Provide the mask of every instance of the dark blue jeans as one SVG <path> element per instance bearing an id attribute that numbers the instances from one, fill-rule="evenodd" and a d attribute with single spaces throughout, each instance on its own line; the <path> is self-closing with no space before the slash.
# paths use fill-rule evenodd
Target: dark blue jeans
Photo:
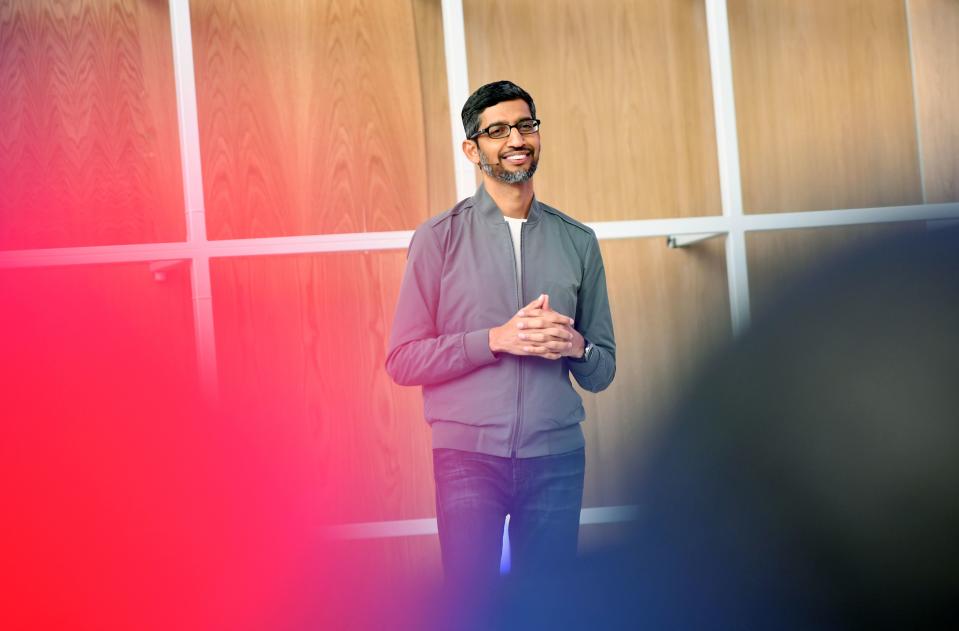
<path id="1" fill-rule="evenodd" d="M 540 572 L 572 561 L 576 555 L 585 466 L 585 450 L 581 449 L 562 454 L 533 458 L 507 458 L 451 449 L 434 449 L 433 454 L 438 527 L 444 571 L 448 584 L 474 589 L 492 585 L 498 577 L 505 517 L 510 514 L 509 528 L 512 574 L 522 574 Z"/>

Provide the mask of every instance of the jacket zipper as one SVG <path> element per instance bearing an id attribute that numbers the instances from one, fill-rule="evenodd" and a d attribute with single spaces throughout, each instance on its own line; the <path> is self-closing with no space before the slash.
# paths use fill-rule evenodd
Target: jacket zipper
<path id="1" fill-rule="evenodd" d="M 524 356 L 517 356 L 518 377 L 517 382 L 516 409 L 516 421 L 511 442 L 510 450 L 512 458 L 516 458 L 516 450 L 522 424 L 522 402 L 521 397 L 523 381 L 523 376 Z M 514 278 L 516 279 L 517 295 L 517 311 L 523 307 L 523 276 L 522 271 L 517 273 L 514 258 Z M 527 223 L 523 222 L 520 227 L 520 249 L 519 256 L 521 271 L 525 268 L 523 241 L 524 230 Z M 510 245 L 512 250 L 512 235 L 508 234 L 510 241 Z M 509 232 L 509 225 L 506 230 Z"/>

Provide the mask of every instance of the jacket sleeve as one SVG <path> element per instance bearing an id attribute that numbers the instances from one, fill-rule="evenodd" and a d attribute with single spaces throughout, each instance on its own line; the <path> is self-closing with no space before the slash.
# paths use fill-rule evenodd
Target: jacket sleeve
<path id="1" fill-rule="evenodd" d="M 580 386 L 591 392 L 599 392 L 609 386 L 615 375 L 615 344 L 613 327 L 609 305 L 604 267 L 598 241 L 592 234 L 585 259 L 585 267 L 578 295 L 574 326 L 594 347 L 587 362 L 566 361 L 569 369 Z"/>
<path id="2" fill-rule="evenodd" d="M 415 232 L 408 251 L 407 264 L 401 286 L 389 343 L 386 364 L 386 371 L 397 384 L 407 386 L 437 384 L 460 376 L 497 360 L 489 348 L 489 329 L 438 334 L 436 319 L 440 296 L 440 280 L 443 268 L 443 252 L 429 224 L 423 224 Z"/>

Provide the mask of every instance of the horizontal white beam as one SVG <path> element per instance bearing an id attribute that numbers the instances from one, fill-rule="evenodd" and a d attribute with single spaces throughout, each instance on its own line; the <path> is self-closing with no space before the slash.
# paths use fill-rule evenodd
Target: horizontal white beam
<path id="1" fill-rule="evenodd" d="M 438 534 L 437 521 L 434 517 L 418 519 L 342 524 L 328 527 L 324 533 L 331 539 L 368 539 L 411 536 L 430 535 Z"/>
<path id="2" fill-rule="evenodd" d="M 635 521 L 639 516 L 639 511 L 638 506 L 632 505 L 623 505 L 621 506 L 613 506 L 586 508 L 582 509 L 580 523 L 584 525 L 607 523 L 617 523 Z"/>
<path id="3" fill-rule="evenodd" d="M 134 262 L 180 259 L 188 259 L 194 257 L 226 257 L 379 250 L 404 249 L 408 247 L 413 231 L 394 231 L 302 236 L 219 240 L 212 241 L 61 248 L 9 251 L 0 252 L 0 267 L 33 267 L 65 265 Z"/>
<path id="4" fill-rule="evenodd" d="M 588 226 L 593 229 L 599 240 L 629 238 L 660 237 L 682 234 L 712 233 L 717 232 L 723 233 L 728 231 L 729 219 L 721 216 L 700 217 L 594 222 L 587 222 Z"/>
<path id="5" fill-rule="evenodd" d="M 376 232 L 321 235 L 208 241 L 205 246 L 206 252 L 210 257 L 267 255 L 378 250 L 407 249 L 414 231 Z"/>
<path id="6" fill-rule="evenodd" d="M 368 539 L 431 535 L 437 534 L 437 522 L 435 518 L 422 518 L 422 519 L 353 523 L 327 527 L 325 532 L 328 537 L 334 539 Z M 627 505 L 587 508 L 581 510 L 580 524 L 585 525 L 627 522 L 637 520 L 639 513 L 638 506 Z"/>
<path id="7" fill-rule="evenodd" d="M 667 237 L 667 246 L 671 248 L 682 248 L 707 240 L 714 238 L 723 234 L 722 232 L 716 232 L 712 233 L 695 233 L 683 235 L 671 235 Z"/>
<path id="8" fill-rule="evenodd" d="M 403 249 L 408 247 L 413 231 L 394 231 L 303 236 L 218 240 L 196 243 L 187 242 L 0 251 L 0 268 L 153 261 L 210 257 L 256 256 L 271 255 Z M 910 221 L 959 220 L 959 202 L 891 207 L 783 213 L 732 217 L 717 216 L 598 222 L 588 223 L 600 239 L 663 237 L 704 233 L 728 233 L 737 226 L 746 231 L 782 230 Z"/>
<path id="9" fill-rule="evenodd" d="M 98 246 L 4 251 L 0 253 L 0 268 L 35 267 L 108 263 L 141 262 L 151 262 L 161 260 L 192 259 L 197 245 L 186 242 Z"/>
<path id="10" fill-rule="evenodd" d="M 959 203 L 933 204 L 837 210 L 811 211 L 773 214 L 749 215 L 742 216 L 743 228 L 747 231 L 758 231 L 826 227 L 863 224 L 911 221 L 927 221 L 945 219 L 959 219 Z"/>

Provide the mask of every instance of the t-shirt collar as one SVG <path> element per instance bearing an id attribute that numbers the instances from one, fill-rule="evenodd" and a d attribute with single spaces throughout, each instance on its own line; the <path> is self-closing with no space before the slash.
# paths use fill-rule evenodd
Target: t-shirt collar
<path id="1" fill-rule="evenodd" d="M 473 197 L 473 205 L 482 217 L 486 220 L 492 223 L 505 223 L 503 212 L 485 189 L 485 186 L 481 183 Z M 542 212 L 540 205 L 535 195 L 534 195 L 527 218 L 527 224 L 533 224 L 538 220 Z"/>

